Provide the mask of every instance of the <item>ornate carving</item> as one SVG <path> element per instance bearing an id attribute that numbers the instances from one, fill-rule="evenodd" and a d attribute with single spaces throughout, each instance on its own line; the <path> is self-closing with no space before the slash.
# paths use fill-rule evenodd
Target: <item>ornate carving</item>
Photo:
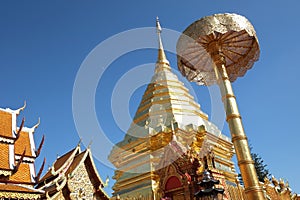
<path id="1" fill-rule="evenodd" d="M 70 191 L 71 192 L 70 197 L 72 200 L 81 199 L 93 199 L 94 192 L 95 190 L 93 184 L 90 179 L 89 175 L 86 168 L 84 164 L 81 164 L 76 170 L 71 178 L 69 178 L 68 183 L 68 187 Z"/>
<path id="2" fill-rule="evenodd" d="M 5 170 L 1 170 L 0 168 L 0 175 L 8 176 L 12 175 L 12 171 Z"/>
<path id="3" fill-rule="evenodd" d="M 286 183 L 281 179 L 279 179 L 279 182 L 273 175 L 270 182 L 270 180 L 266 178 L 263 185 L 264 187 L 265 195 L 267 199 L 284 199 L 291 200 L 289 199 L 296 200 L 297 198 L 297 194 L 292 194 L 292 192 L 289 186 L 289 184 L 287 181 Z"/>
<path id="4" fill-rule="evenodd" d="M 1 191 L 0 194 L 0 196 L 6 198 L 21 199 L 40 199 L 41 195 L 40 197 L 40 194 L 25 193 L 11 192 L 5 192 Z"/>
<path id="5" fill-rule="evenodd" d="M 0 136 L 0 142 L 2 142 L 10 144 L 14 144 L 14 139 L 7 138 L 3 137 Z"/>

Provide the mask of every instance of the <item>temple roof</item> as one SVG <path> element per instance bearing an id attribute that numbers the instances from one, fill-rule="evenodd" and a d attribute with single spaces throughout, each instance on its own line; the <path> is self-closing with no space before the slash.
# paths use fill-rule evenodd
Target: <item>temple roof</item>
<path id="1" fill-rule="evenodd" d="M 10 176 L 9 180 L 15 182 L 30 184 L 34 184 L 34 180 L 32 180 L 32 175 L 29 164 L 27 163 L 21 163 L 17 171 Z"/>
<path id="2" fill-rule="evenodd" d="M 13 131 L 15 131 L 16 127 L 16 117 L 19 115 L 20 111 L 24 110 L 26 106 L 26 102 L 24 102 L 24 106 L 16 110 L 13 110 L 9 108 L 3 109 L 4 108 L 0 108 L 0 142 L 3 138 L 14 139 L 15 137 L 14 133 L 13 135 Z"/>
<path id="3" fill-rule="evenodd" d="M 45 175 L 41 178 L 39 182 L 42 182 L 54 176 L 53 173 L 53 171 L 56 172 L 60 170 L 66 164 L 68 160 L 73 160 L 75 156 L 79 154 L 81 150 L 79 145 L 73 149 L 66 153 L 62 156 L 57 159 L 53 164 L 51 168 L 49 168 Z"/>
<path id="4" fill-rule="evenodd" d="M 0 136 L 9 138 L 13 138 L 12 129 L 12 115 L 11 113 L 4 110 L 0 110 Z"/>
<path id="5" fill-rule="evenodd" d="M 1 192 L 4 191 L 22 192 L 29 193 L 38 193 L 40 194 L 44 192 L 42 191 L 37 189 L 26 187 L 21 185 L 11 184 L 6 184 L 0 183 L 0 190 Z"/>
<path id="6" fill-rule="evenodd" d="M 84 162 L 85 158 L 86 159 L 89 152 L 89 151 L 86 150 L 82 152 L 75 156 L 72 162 L 66 171 L 66 174 L 70 174 L 71 173 L 78 167 L 81 162 Z"/>
<path id="7" fill-rule="evenodd" d="M 32 157 L 36 156 L 35 155 L 33 151 L 32 146 L 34 144 L 31 144 L 30 137 L 29 133 L 24 131 L 21 131 L 19 136 L 17 140 L 16 138 L 15 145 L 15 154 L 18 155 L 22 155 L 24 150 L 25 150 L 25 156 Z"/>
<path id="8" fill-rule="evenodd" d="M 26 184 L 33 185 L 35 181 L 35 174 L 34 163 L 37 156 L 35 152 L 35 147 L 34 138 L 33 134 L 39 123 L 31 128 L 24 127 L 25 118 L 23 118 L 19 128 L 18 125 L 18 116 L 21 110 L 25 108 L 26 104 L 25 102 L 24 106 L 16 110 L 14 110 L 7 108 L 6 109 L 0 108 L 0 175 L 4 175 L 4 177 L 0 178 L 0 182 L 10 182 Z M 41 149 L 41 144 L 39 151 L 39 153 Z"/>
<path id="9" fill-rule="evenodd" d="M 44 190 L 48 192 L 53 195 L 61 189 L 57 189 L 65 186 L 64 185 L 68 183 L 61 180 L 72 178 L 76 170 L 83 164 L 87 167 L 90 174 L 90 179 L 93 180 L 93 185 L 97 191 L 98 189 L 105 199 L 108 199 L 108 196 L 103 189 L 104 183 L 98 173 L 94 163 L 90 149 L 86 149 L 86 150 L 81 152 L 80 145 L 77 145 L 77 147 L 68 152 L 56 160 L 46 173 L 40 180 L 37 187 Z M 58 182 L 62 182 L 60 187 L 57 184 Z"/>
<path id="10" fill-rule="evenodd" d="M 9 162 L 9 145 L 1 143 L 0 144 L 0 169 L 11 170 Z"/>
<path id="11" fill-rule="evenodd" d="M 40 199 L 41 195 L 45 192 L 43 191 L 21 185 L 11 184 L 6 184 L 0 183 L 0 198 L 11 199 L 32 199 L 32 200 L 36 199 Z"/>

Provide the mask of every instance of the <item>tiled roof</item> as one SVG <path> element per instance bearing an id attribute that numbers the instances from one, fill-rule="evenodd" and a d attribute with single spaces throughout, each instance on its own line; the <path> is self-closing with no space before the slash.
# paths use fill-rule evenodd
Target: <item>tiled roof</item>
<path id="1" fill-rule="evenodd" d="M 12 138 L 12 114 L 4 111 L 2 110 L 0 110 L 0 136 Z"/>
<path id="2" fill-rule="evenodd" d="M 66 162 L 73 154 L 73 153 L 77 153 L 74 151 L 78 151 L 79 150 L 77 147 L 73 149 L 56 160 L 54 164 L 53 163 L 54 167 L 55 171 L 56 171 L 62 167 Z M 47 179 L 53 176 L 51 173 L 51 169 L 49 170 L 48 170 L 46 174 L 40 179 L 40 182 L 42 182 Z"/>
<path id="3" fill-rule="evenodd" d="M 9 180 L 23 183 L 30 183 L 28 184 L 32 183 L 31 178 L 31 176 L 29 164 L 25 163 L 21 163 L 16 173 L 15 173 L 11 176 L 10 176 Z"/>
<path id="4" fill-rule="evenodd" d="M 0 183 L 0 191 L 6 191 L 19 192 L 34 193 L 42 193 L 42 192 L 33 188 L 29 188 L 18 185 L 12 184 L 4 184 Z"/>
<path id="5" fill-rule="evenodd" d="M 54 164 L 54 169 L 57 170 L 62 167 L 63 163 L 64 165 L 65 163 L 71 156 L 74 152 L 75 151 L 78 149 L 76 148 L 72 150 L 65 154 L 59 158 L 58 158 Z"/>
<path id="6" fill-rule="evenodd" d="M 80 153 L 81 154 L 76 155 L 72 162 L 72 163 L 69 167 L 66 172 L 66 175 L 72 172 L 79 164 L 85 155 L 87 151 L 84 151 Z"/>
<path id="7" fill-rule="evenodd" d="M 92 159 L 91 154 L 89 149 L 86 150 L 82 152 L 80 152 L 80 148 L 78 145 L 76 148 L 72 150 L 65 154 L 61 157 L 56 160 L 53 165 L 54 167 L 54 171 L 60 175 L 56 176 L 55 174 L 55 176 L 51 173 L 51 169 L 49 169 L 45 176 L 39 181 L 38 188 L 43 188 L 44 191 L 49 192 L 48 194 L 52 194 L 51 195 L 57 191 L 55 183 L 56 181 L 51 182 L 51 184 L 45 185 L 45 181 L 46 179 L 51 180 L 49 179 L 53 177 L 56 180 L 60 180 L 64 173 L 65 177 L 69 177 L 68 175 L 70 174 L 77 169 L 77 167 L 81 165 L 81 163 L 83 163 L 88 167 L 88 171 L 91 172 L 90 177 L 93 182 L 94 187 L 97 187 L 98 190 L 98 185 L 103 186 L 103 182 L 102 181 L 97 173 L 97 169 L 94 166 L 92 161 L 90 160 Z M 101 190 L 97 191 L 98 195 L 100 195 L 102 199 L 106 199 L 105 200 L 109 199 L 108 195 L 101 189 L 103 188 L 99 188 Z"/>
<path id="8" fill-rule="evenodd" d="M 15 154 L 18 155 L 22 155 L 24 150 L 25 149 L 26 149 L 25 153 L 25 157 L 26 156 L 32 157 L 33 155 L 33 151 L 32 153 L 31 146 L 29 137 L 29 133 L 27 132 L 21 131 L 19 138 L 15 141 Z"/>
<path id="9" fill-rule="evenodd" d="M 5 169 L 10 170 L 9 161 L 9 145 L 5 143 L 0 143 L 0 169 Z"/>

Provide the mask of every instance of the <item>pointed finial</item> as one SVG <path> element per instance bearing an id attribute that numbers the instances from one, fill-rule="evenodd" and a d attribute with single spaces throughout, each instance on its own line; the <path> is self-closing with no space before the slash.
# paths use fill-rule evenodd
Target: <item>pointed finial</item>
<path id="1" fill-rule="evenodd" d="M 27 103 L 26 105 L 26 99 L 24 102 L 24 105 L 20 108 L 16 110 L 16 113 L 19 114 L 21 110 L 22 112 L 26 107 Z"/>
<path id="2" fill-rule="evenodd" d="M 91 140 L 87 147 L 87 149 L 90 149 L 93 142 L 93 140 Z"/>
<path id="3" fill-rule="evenodd" d="M 34 131 L 40 124 L 40 118 L 39 116 L 37 124 L 33 126 Z"/>
<path id="4" fill-rule="evenodd" d="M 160 24 L 159 19 L 160 18 L 156 17 L 156 31 L 158 35 L 158 45 L 159 43 L 158 51 L 158 55 L 156 71 L 157 71 L 159 67 L 165 67 L 170 68 L 169 66 L 169 62 L 166 57 L 163 46 L 161 36 L 162 29 Z M 158 64 L 166 64 L 163 66 Z"/>
<path id="5" fill-rule="evenodd" d="M 78 143 L 77 146 L 78 147 L 80 147 L 81 141 L 82 143 L 82 138 L 80 138 Z"/>
<path id="6" fill-rule="evenodd" d="M 21 112 L 22 111 L 26 108 L 27 103 L 26 105 L 26 101 L 25 99 L 23 107 L 20 108 Z"/>
<path id="7" fill-rule="evenodd" d="M 158 15 L 156 18 L 156 29 L 158 34 L 160 34 L 162 31 L 162 29 L 160 25 Z"/>

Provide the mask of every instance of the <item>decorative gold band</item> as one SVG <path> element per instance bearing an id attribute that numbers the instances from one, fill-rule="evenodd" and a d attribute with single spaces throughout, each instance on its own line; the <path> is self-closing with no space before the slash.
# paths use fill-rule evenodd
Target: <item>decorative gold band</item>
<path id="1" fill-rule="evenodd" d="M 225 81 L 225 80 L 229 80 L 229 78 L 227 77 L 222 76 L 222 80 Z"/>
<path id="2" fill-rule="evenodd" d="M 252 160 L 242 160 L 238 161 L 238 163 L 239 167 L 240 165 L 249 164 L 254 164 L 254 161 Z"/>
<path id="3" fill-rule="evenodd" d="M 248 187 L 245 189 L 245 193 L 254 192 L 254 191 L 259 192 L 263 192 L 263 191 L 262 187 L 258 186 L 250 186 L 252 187 Z"/>
<path id="4" fill-rule="evenodd" d="M 169 66 L 171 65 L 165 60 L 159 60 L 155 63 L 158 64 L 165 64 Z"/>
<path id="5" fill-rule="evenodd" d="M 244 135 L 237 135 L 233 137 L 232 138 L 232 142 L 234 142 L 238 140 L 247 140 L 247 137 Z"/>
<path id="6" fill-rule="evenodd" d="M 226 120 L 227 122 L 232 119 L 236 118 L 240 118 L 241 120 L 241 116 L 238 114 L 230 114 L 226 116 Z"/>
<path id="7" fill-rule="evenodd" d="M 232 97 L 235 98 L 236 98 L 235 95 L 231 94 L 227 94 L 223 96 L 222 97 L 222 101 L 224 101 L 227 97 L 227 99 Z"/>

